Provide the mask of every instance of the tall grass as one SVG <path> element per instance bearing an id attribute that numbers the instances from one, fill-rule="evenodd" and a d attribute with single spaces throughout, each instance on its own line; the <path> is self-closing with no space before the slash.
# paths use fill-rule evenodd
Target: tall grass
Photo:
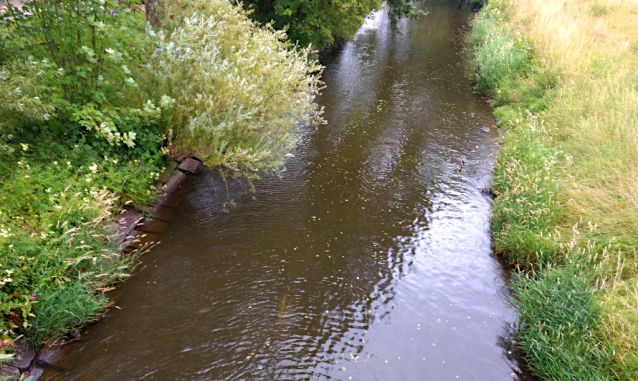
<path id="1" fill-rule="evenodd" d="M 525 350 L 528 363 L 542 379 L 557 380 L 607 380 L 614 379 L 613 370 L 613 349 L 606 343 L 601 343 L 596 336 L 601 318 L 600 306 L 596 303 L 593 296 L 588 290 L 589 277 L 571 266 L 559 269 L 550 268 L 542 272 L 542 277 L 519 276 L 516 282 L 516 296 L 521 315 L 525 334 L 519 339 L 519 343 Z"/>
<path id="2" fill-rule="evenodd" d="M 503 147 L 495 169 L 493 188 L 496 197 L 492 221 L 495 248 L 527 274 L 518 277 L 514 286 L 522 323 L 519 342 L 532 369 L 545 380 L 638 380 L 638 167 L 638 2 L 611 0 L 582 1 L 492 0 L 476 19 L 469 39 L 477 88 L 491 95 L 499 123 L 506 131 Z"/>

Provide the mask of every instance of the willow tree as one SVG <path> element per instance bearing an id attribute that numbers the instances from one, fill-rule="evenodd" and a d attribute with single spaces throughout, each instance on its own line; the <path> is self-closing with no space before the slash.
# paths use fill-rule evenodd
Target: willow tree
<path id="1" fill-rule="evenodd" d="M 242 7 L 231 5 L 227 0 L 191 0 L 187 2 L 164 1 L 157 10 L 159 46 L 154 56 L 153 71 L 161 83 L 157 94 L 164 94 L 164 104 L 172 104 L 169 125 L 170 148 L 175 155 L 194 153 L 207 165 L 235 175 L 254 178 L 260 173 L 280 170 L 299 139 L 298 129 L 301 125 L 321 122 L 320 111 L 314 100 L 321 88 L 320 74 L 323 68 L 309 58 L 311 51 L 289 44 L 284 32 L 275 30 L 269 26 L 261 26 L 249 19 Z"/>

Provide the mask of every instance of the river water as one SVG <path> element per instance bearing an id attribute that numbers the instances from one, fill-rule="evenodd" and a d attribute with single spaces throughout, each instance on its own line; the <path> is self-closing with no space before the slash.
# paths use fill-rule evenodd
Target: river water
<path id="1" fill-rule="evenodd" d="M 391 32 L 385 12 L 376 13 L 344 47 L 326 58 L 325 80 L 327 87 L 318 102 L 325 107 L 326 127 L 303 129 L 303 140 L 281 177 L 271 176 L 256 183 L 256 193 L 247 192 L 243 183 L 231 183 L 228 191 L 213 172 L 189 178 L 190 191 L 155 249 L 143 258 L 140 272 L 117 290 L 119 309 L 112 309 L 102 321 L 89 327 L 80 341 L 64 346 L 51 360 L 40 380 L 455 380 L 487 381 L 529 379 L 518 363 L 511 325 L 517 314 L 509 304 L 508 274 L 491 250 L 489 228 L 490 201 L 480 190 L 488 185 L 497 149 L 498 134 L 488 105 L 470 89 L 464 70 L 461 36 L 471 14 L 455 1 L 428 1 L 420 6 L 429 13 L 421 19 L 401 21 L 402 34 Z M 236 204 L 222 210 L 228 197 Z"/>

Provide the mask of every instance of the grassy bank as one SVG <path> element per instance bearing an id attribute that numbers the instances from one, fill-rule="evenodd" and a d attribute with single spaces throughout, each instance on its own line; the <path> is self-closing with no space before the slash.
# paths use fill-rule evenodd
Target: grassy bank
<path id="1" fill-rule="evenodd" d="M 638 378 L 638 169 L 638 12 L 638 3 L 613 0 L 586 1 L 492 0 L 476 18 L 469 39 L 477 88 L 492 96 L 496 115 L 505 131 L 504 142 L 495 170 L 493 188 L 495 199 L 492 223 L 495 249 L 521 270 L 513 287 L 521 314 L 520 343 L 530 367 L 544 380 L 634 380 Z"/>

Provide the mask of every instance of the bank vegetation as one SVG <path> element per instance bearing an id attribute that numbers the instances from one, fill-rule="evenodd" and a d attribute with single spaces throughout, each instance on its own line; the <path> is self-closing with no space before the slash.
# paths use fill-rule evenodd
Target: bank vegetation
<path id="1" fill-rule="evenodd" d="M 504 142 L 495 170 L 493 190 L 495 196 L 492 224 L 495 249 L 515 266 L 518 274 L 514 283 L 515 301 L 520 310 L 519 343 L 532 370 L 545 380 L 638 380 L 638 190 L 638 3 L 634 1 L 606 0 L 557 0 L 491 0 L 475 20 L 468 38 L 472 57 L 472 70 L 478 90 L 491 95 L 499 123 L 505 131 Z"/>
<path id="2" fill-rule="evenodd" d="M 164 1 L 156 28 L 147 24 L 143 5 L 137 1 L 91 0 L 24 1 L 22 7 L 3 0 L 0 15 L 0 355 L 13 351 L 17 336 L 36 346 L 61 339 L 101 315 L 110 303 L 105 291 L 131 274 L 136 256 L 124 255 L 117 244 L 115 217 L 122 208 L 142 208 L 157 196 L 154 186 L 169 158 L 194 154 L 210 167 L 220 169 L 225 175 L 255 179 L 261 174 L 279 171 L 298 140 L 299 126 L 321 122 L 321 112 L 312 101 L 321 89 L 321 68 L 312 58 L 311 50 L 289 42 L 285 33 L 250 20 L 243 9 L 224 0 Z"/>

